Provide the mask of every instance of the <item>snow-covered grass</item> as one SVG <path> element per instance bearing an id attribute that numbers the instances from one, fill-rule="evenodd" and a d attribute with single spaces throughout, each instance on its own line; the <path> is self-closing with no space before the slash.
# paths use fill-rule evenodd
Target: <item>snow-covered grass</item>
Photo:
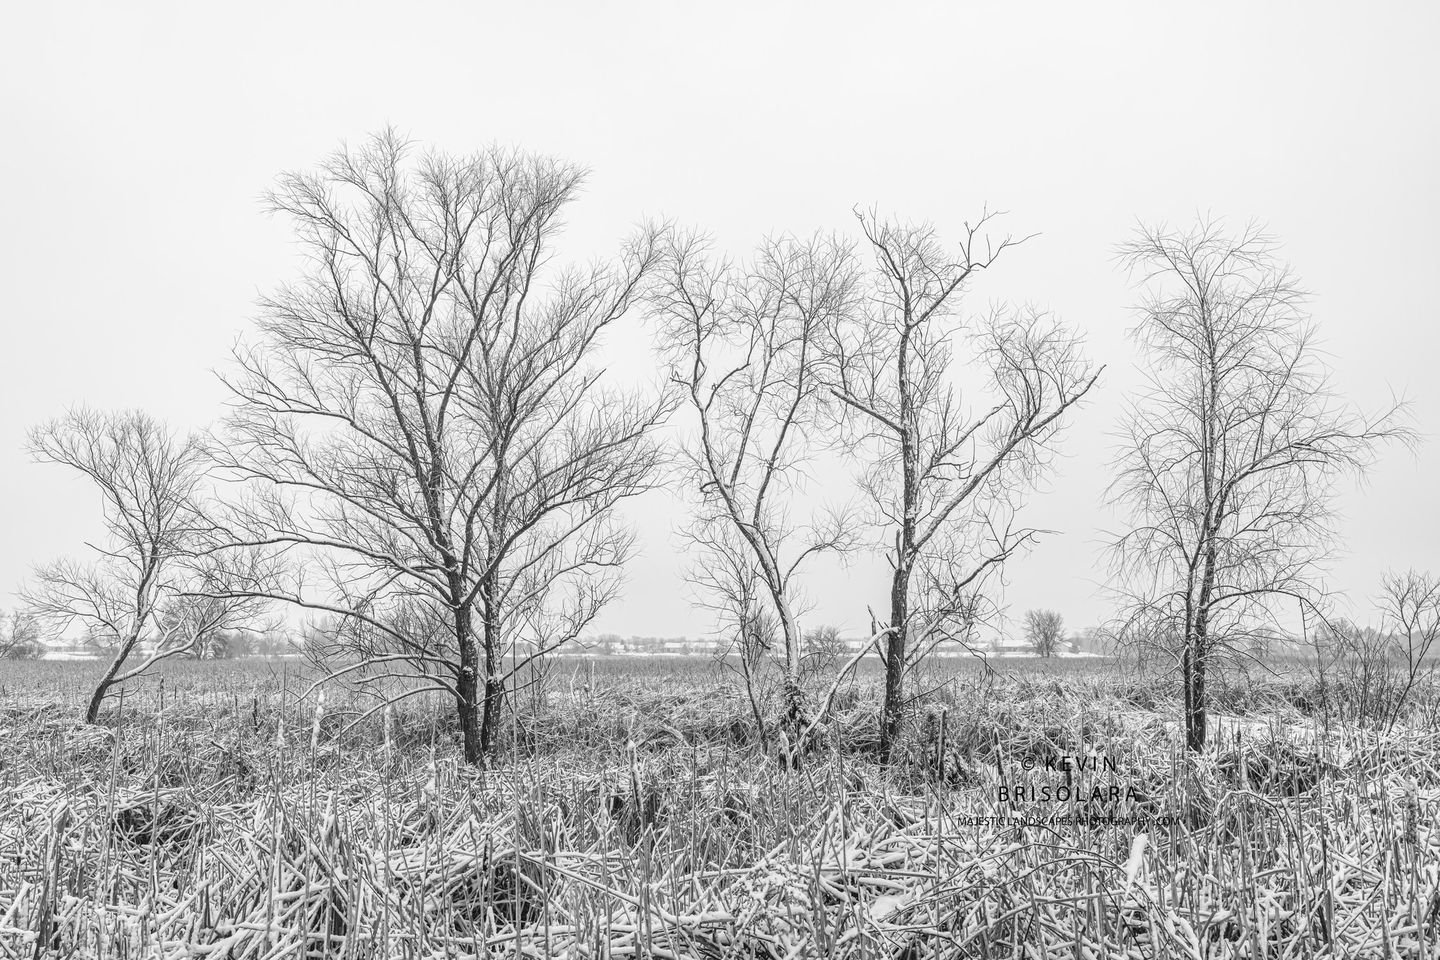
<path id="1" fill-rule="evenodd" d="M 520 693 L 496 767 L 482 772 L 461 764 L 444 703 L 419 705 L 347 730 L 361 704 L 335 689 L 318 711 L 293 664 L 179 664 L 127 692 L 99 728 L 74 722 L 93 664 L 0 664 L 0 955 L 32 957 L 932 957 L 1188 957 L 1435 956 L 1440 917 L 1440 736 L 1416 725 L 1385 734 L 1317 717 L 1301 678 L 1217 687 L 1216 747 L 1198 759 L 1179 750 L 1173 686 L 1102 661 L 1021 662 L 992 675 L 971 665 L 924 677 L 902 754 L 884 771 L 873 759 L 878 693 L 873 670 L 842 691 L 825 742 L 795 767 L 758 744 L 746 698 L 731 673 L 700 662 L 613 663 L 562 662 Z"/>

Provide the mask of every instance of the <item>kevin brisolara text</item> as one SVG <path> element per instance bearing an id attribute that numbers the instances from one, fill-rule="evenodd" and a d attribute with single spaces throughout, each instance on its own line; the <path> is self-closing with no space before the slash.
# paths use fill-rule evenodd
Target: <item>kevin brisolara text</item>
<path id="1" fill-rule="evenodd" d="M 1106 827 L 1116 826 L 1154 828 L 1166 828 L 1180 824 L 1180 819 L 1173 815 L 1145 816 L 1129 816 L 1077 815 L 1056 814 L 1051 816 L 983 815 L 963 815 L 955 818 L 955 822 L 964 826 L 994 827 L 1061 826 Z"/>
<path id="2" fill-rule="evenodd" d="M 1092 786 L 1087 788 L 1079 786 L 1042 784 L 1038 785 L 1001 785 L 996 788 L 996 800 L 1002 803 L 1017 802 L 1040 802 L 1115 803 L 1122 800 L 1137 801 L 1144 799 L 1128 786 L 1113 784 Z"/>

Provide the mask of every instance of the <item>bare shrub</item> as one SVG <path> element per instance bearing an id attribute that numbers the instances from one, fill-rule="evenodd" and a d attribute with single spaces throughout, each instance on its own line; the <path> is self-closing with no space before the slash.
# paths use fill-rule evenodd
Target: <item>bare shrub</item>
<path id="1" fill-rule="evenodd" d="M 1415 703 L 1417 691 L 1433 690 L 1437 665 L 1431 653 L 1440 634 L 1440 577 L 1411 570 L 1404 573 L 1391 573 L 1384 578 L 1378 605 L 1378 625 L 1369 626 L 1338 618 L 1325 622 L 1317 632 L 1316 644 L 1321 693 L 1336 719 L 1372 723 L 1386 730 L 1392 729 Z M 1433 712 L 1434 703 L 1425 705 Z"/>
<path id="2" fill-rule="evenodd" d="M 11 612 L 0 611 L 0 659 L 13 660 L 32 660 L 41 657 L 44 648 L 41 636 L 41 626 L 38 617 L 31 611 L 20 610 Z"/>
<path id="3" fill-rule="evenodd" d="M 846 651 L 846 647 L 838 627 L 831 625 L 813 627 L 805 632 L 802 645 L 802 669 L 809 674 L 822 675 L 833 673 L 842 660 Z"/>

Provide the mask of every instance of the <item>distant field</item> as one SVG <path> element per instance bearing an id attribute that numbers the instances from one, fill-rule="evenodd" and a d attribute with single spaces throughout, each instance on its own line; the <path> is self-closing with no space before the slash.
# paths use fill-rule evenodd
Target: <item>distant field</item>
<path id="1" fill-rule="evenodd" d="M 298 696 L 313 677 L 304 660 L 286 658 L 246 659 L 200 661 L 186 660 L 161 662 L 152 673 L 128 685 L 127 698 L 157 698 L 166 688 L 175 696 L 210 698 L 259 690 L 273 696 L 277 686 Z M 737 672 L 707 656 L 561 656 L 552 658 L 545 668 L 551 683 L 568 683 L 593 676 L 608 679 L 675 679 L 696 682 L 736 683 Z M 0 661 L 0 703 L 19 703 L 29 699 L 78 706 L 106 665 L 102 660 L 69 660 L 61 661 Z M 937 659 L 924 675 L 934 683 L 977 676 L 988 668 L 1000 674 L 1036 677 L 1102 677 L 1116 674 L 1115 660 L 1101 657 L 1054 658 L 1021 657 L 959 658 Z M 884 667 L 873 655 L 862 660 L 855 671 L 859 683 L 881 677 Z"/>
<path id="2" fill-rule="evenodd" d="M 1433 956 L 1440 920 L 1440 741 L 1432 722 L 1436 690 L 1422 690 L 1401 732 L 1377 733 L 1350 716 L 1358 692 L 1318 685 L 1298 663 L 1274 676 L 1232 677 L 1217 686 L 1216 748 L 1197 760 L 1178 749 L 1174 682 L 1100 659 L 996 660 L 991 674 L 972 661 L 941 661 L 921 678 L 902 757 L 887 771 L 873 764 L 879 676 L 870 666 L 840 692 L 825 744 L 796 770 L 763 753 L 736 673 L 704 658 L 561 658 L 521 683 L 497 769 L 481 772 L 461 764 L 445 704 L 412 702 L 389 718 L 348 725 L 369 703 L 332 688 L 319 714 L 296 662 L 173 663 L 130 688 L 98 729 L 74 722 L 98 663 L 0 663 L 0 948 L 12 956 L 309 957 L 1036 957 L 1187 957 Z"/>

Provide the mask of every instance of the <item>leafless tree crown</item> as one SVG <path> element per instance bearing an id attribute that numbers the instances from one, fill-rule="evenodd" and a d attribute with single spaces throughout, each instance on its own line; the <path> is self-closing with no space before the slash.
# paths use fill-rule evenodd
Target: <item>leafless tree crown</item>
<path id="1" fill-rule="evenodd" d="M 1255 227 L 1232 238 L 1218 224 L 1204 223 L 1187 231 L 1147 229 L 1121 248 L 1121 262 L 1139 277 L 1146 291 L 1133 337 L 1145 355 L 1147 385 L 1128 402 L 1111 497 L 1134 521 L 1113 543 L 1117 578 L 1127 592 L 1129 635 L 1176 640 L 1195 700 L 1188 708 L 1192 742 L 1203 742 L 1203 672 L 1210 657 L 1237 649 L 1237 641 L 1276 627 L 1276 604 L 1290 601 L 1317 610 L 1321 596 L 1321 563 L 1332 543 L 1330 500 L 1338 478 L 1363 472 L 1384 440 L 1410 440 L 1398 404 L 1368 416 L 1341 402 L 1332 390 L 1295 277 L 1274 257 L 1274 243 Z"/>
<path id="2" fill-rule="evenodd" d="M 942 641 L 967 638 L 987 609 L 986 581 L 1038 533 L 1014 524 L 1018 500 L 1048 460 L 1052 442 L 1068 411 L 1088 393 L 1100 373 L 1083 356 L 1079 339 L 1051 317 L 1028 309 L 1005 309 L 974 320 L 959 312 L 966 285 L 1018 242 L 987 240 L 994 216 L 988 213 L 964 231 L 957 250 L 946 250 L 933 227 L 883 220 L 872 214 L 859 215 L 873 265 L 864 284 L 864 307 L 830 330 L 828 343 L 835 370 L 833 394 L 848 411 L 851 441 L 871 462 L 861 484 L 872 501 L 893 569 L 888 629 L 886 706 L 882 726 L 882 754 L 899 732 L 905 672 Z M 962 385 L 961 371 L 976 375 Z"/>
<path id="3" fill-rule="evenodd" d="M 1049 657 L 1057 653 L 1064 638 L 1064 626 L 1062 614 L 1054 610 L 1032 609 L 1025 614 L 1025 637 L 1034 652 L 1040 656 Z"/>
<path id="4" fill-rule="evenodd" d="M 106 536 L 91 547 L 96 559 L 88 563 L 64 560 L 39 567 L 26 597 L 29 610 L 58 634 L 78 625 L 88 640 L 111 652 L 111 662 L 87 708 L 87 719 L 94 721 L 108 690 L 140 675 L 159 661 L 192 652 L 206 634 L 256 616 L 261 600 L 220 594 L 254 583 L 263 573 L 263 559 L 247 551 L 216 554 L 217 531 L 206 515 L 209 462 L 196 437 L 177 437 L 150 416 L 136 412 L 105 413 L 77 410 L 30 432 L 30 450 L 37 460 L 66 466 L 85 476 L 100 493 Z"/>
<path id="5" fill-rule="evenodd" d="M 848 550 L 855 532 L 840 509 L 797 520 L 792 517 L 793 495 L 805 487 L 805 466 L 828 441 L 823 432 L 822 409 L 833 400 L 827 388 L 823 333 L 853 306 L 856 268 L 849 248 L 835 239 L 817 237 L 807 241 L 786 238 L 767 242 L 744 265 L 718 261 L 704 237 L 671 231 L 651 290 L 650 303 L 675 384 L 694 419 L 687 448 L 690 480 L 698 494 L 695 517 L 686 534 L 698 553 L 691 579 L 702 588 L 703 603 L 717 610 L 724 626 L 746 644 L 757 622 L 773 620 L 778 628 L 791 719 L 797 726 L 806 714 L 798 692 L 802 641 L 797 575 L 807 559 L 821 553 Z"/>
<path id="6" fill-rule="evenodd" d="M 562 215 L 582 184 L 582 171 L 561 161 L 498 149 L 466 157 L 418 153 L 392 132 L 333 155 L 317 172 L 286 175 L 270 197 L 271 208 L 293 222 L 307 258 L 303 277 L 264 301 L 259 342 L 237 351 L 241 373 L 229 380 L 236 397 L 223 454 L 230 474 L 249 489 L 232 522 L 252 542 L 284 546 L 311 559 L 323 582 L 304 592 L 294 583 L 270 591 L 368 632 L 378 646 L 363 647 L 366 675 L 380 682 L 389 671 L 427 678 L 415 691 L 440 688 L 455 697 L 472 762 L 490 748 L 506 676 L 505 655 L 535 656 L 577 635 L 613 595 L 631 537 L 614 522 L 613 506 L 650 485 L 660 454 L 650 432 L 666 413 L 665 404 L 607 388 L 589 361 L 603 332 L 626 312 L 657 256 L 653 235 L 644 232 L 628 242 L 616 263 L 562 271 L 550 265 Z"/>

